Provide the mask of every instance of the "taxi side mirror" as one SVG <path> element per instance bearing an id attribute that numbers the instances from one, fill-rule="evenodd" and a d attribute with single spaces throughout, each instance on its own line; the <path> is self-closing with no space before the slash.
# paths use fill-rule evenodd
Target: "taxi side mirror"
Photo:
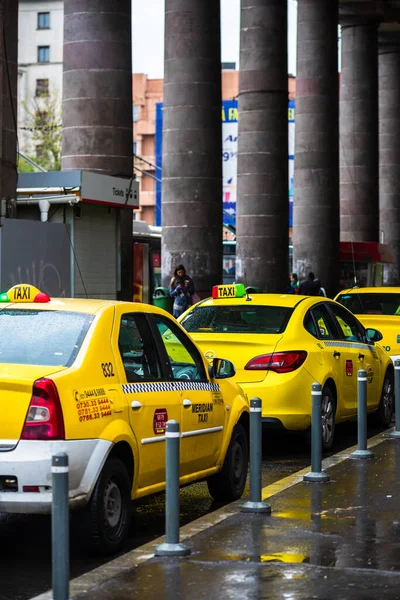
<path id="1" fill-rule="evenodd" d="M 236 373 L 235 367 L 231 361 L 224 359 L 214 358 L 212 364 L 209 368 L 209 371 L 211 378 L 218 379 L 228 378 L 233 377 Z"/>
<path id="2" fill-rule="evenodd" d="M 384 338 L 383 337 L 382 333 L 378 330 L 372 328 L 368 328 L 366 331 L 367 338 L 372 342 L 378 342 L 382 340 Z"/>

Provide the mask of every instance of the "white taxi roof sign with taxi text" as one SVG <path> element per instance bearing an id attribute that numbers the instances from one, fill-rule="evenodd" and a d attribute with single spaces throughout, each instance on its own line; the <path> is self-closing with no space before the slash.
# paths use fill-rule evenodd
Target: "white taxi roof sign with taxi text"
<path id="1" fill-rule="evenodd" d="M 216 299 L 241 298 L 246 296 L 247 294 L 244 284 L 226 284 L 224 285 L 217 285 L 212 288 L 212 298 Z"/>
<path id="2" fill-rule="evenodd" d="M 34 286 L 29 284 L 17 284 L 11 288 L 6 292 L 0 293 L 0 302 L 5 303 L 5 302 L 12 303 L 32 303 L 30 302 L 41 303 L 50 302 L 50 297 L 46 294 L 42 292 Z"/>

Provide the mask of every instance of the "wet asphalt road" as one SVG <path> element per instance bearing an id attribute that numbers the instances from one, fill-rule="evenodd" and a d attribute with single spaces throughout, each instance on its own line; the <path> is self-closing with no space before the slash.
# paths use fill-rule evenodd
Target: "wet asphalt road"
<path id="1" fill-rule="evenodd" d="M 25 600 L 51 588 L 51 538 L 50 517 L 26 515 L 0 515 L 0 600 Z M 263 439 L 263 470 L 262 479 L 264 487 L 310 465 L 310 451 L 302 436 L 271 432 Z M 164 493 L 141 501 L 135 508 L 135 514 L 131 537 L 124 551 L 128 551 L 164 534 Z M 198 483 L 181 490 L 181 526 L 221 507 L 220 503 L 211 502 L 206 483 Z M 76 577 L 106 562 L 105 560 L 88 556 L 82 545 L 76 520 L 72 516 L 71 527 L 71 578 Z M 357 443 L 357 426 L 355 422 L 337 426 L 335 443 L 330 455 Z M 383 430 L 369 426 L 368 432 L 369 438 Z M 245 494 L 249 492 L 248 484 Z"/>

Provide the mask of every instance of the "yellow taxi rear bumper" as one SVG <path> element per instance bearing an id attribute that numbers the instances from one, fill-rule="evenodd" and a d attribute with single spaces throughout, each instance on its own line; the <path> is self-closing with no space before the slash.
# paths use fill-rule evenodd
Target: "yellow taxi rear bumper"
<path id="1" fill-rule="evenodd" d="M 282 373 L 268 372 L 267 377 L 261 382 L 250 383 L 244 382 L 238 382 L 249 400 L 254 397 L 259 397 L 262 401 L 262 418 L 263 426 L 267 428 L 283 428 L 292 431 L 304 431 L 311 425 L 311 387 L 315 380 L 303 367 L 291 373 Z"/>

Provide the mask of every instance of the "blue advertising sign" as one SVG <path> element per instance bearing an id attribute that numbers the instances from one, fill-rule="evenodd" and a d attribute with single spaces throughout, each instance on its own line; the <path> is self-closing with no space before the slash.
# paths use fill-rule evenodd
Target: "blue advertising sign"
<path id="1" fill-rule="evenodd" d="M 235 227 L 236 221 L 237 175 L 238 116 L 238 100 L 223 100 L 222 105 L 222 150 L 223 172 L 223 224 Z M 294 177 L 294 133 L 295 111 L 295 101 L 290 99 L 288 109 L 288 121 L 289 137 L 288 141 L 289 153 L 289 226 L 292 226 Z M 155 135 L 157 178 L 161 180 L 162 150 L 162 103 L 156 103 L 156 130 Z M 162 196 L 161 183 L 156 181 L 156 225 L 161 225 L 161 208 Z"/>

